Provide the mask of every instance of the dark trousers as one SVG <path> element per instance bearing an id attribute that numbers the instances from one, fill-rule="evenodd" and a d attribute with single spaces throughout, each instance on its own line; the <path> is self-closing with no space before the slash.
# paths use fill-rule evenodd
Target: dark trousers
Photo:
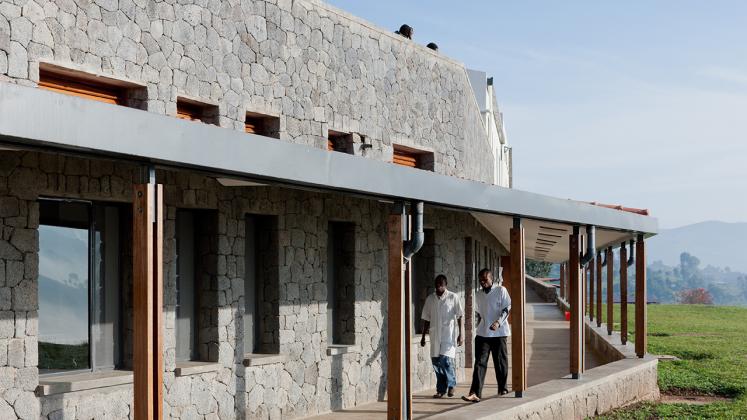
<path id="1" fill-rule="evenodd" d="M 492 353 L 495 373 L 499 392 L 506 390 L 508 369 L 507 346 L 507 337 L 487 337 L 475 336 L 475 358 L 472 382 L 470 390 L 470 394 L 474 394 L 482 399 L 482 391 L 490 354 Z"/>

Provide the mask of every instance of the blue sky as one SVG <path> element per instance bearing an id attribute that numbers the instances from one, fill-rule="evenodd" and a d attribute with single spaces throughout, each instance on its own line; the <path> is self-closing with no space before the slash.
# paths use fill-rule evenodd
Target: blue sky
<path id="1" fill-rule="evenodd" d="M 406 22 L 415 28 L 415 43 L 437 42 L 442 53 L 493 76 L 514 156 L 516 188 L 567 198 L 600 201 L 650 209 L 664 229 L 707 220 L 747 222 L 747 25 L 747 2 L 658 1 L 654 2 L 540 1 L 392 1 L 330 0 L 331 4 L 392 31 Z"/>

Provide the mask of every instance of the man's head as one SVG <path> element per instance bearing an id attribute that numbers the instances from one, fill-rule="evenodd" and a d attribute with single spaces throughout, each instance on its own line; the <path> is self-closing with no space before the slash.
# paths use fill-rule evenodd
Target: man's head
<path id="1" fill-rule="evenodd" d="M 399 30 L 399 34 L 406 38 L 411 39 L 413 39 L 414 33 L 414 29 L 408 25 L 407 24 L 403 24 L 400 28 Z"/>
<path id="2" fill-rule="evenodd" d="M 447 284 L 447 278 L 444 274 L 439 274 L 435 279 L 434 284 L 435 282 L 435 288 L 436 294 L 441 297 L 446 290 Z"/>
<path id="3" fill-rule="evenodd" d="M 493 275 L 490 269 L 484 268 L 479 271 L 478 275 L 478 279 L 480 284 L 482 288 L 487 289 L 491 288 L 493 284 Z"/>

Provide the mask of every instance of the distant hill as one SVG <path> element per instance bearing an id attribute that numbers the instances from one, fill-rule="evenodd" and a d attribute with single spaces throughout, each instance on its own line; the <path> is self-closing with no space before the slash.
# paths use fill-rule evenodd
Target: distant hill
<path id="1" fill-rule="evenodd" d="M 696 256 L 701 262 L 701 267 L 712 266 L 723 268 L 729 267 L 733 271 L 747 272 L 747 223 L 730 223 L 714 221 L 708 221 L 672 229 L 662 229 L 659 234 L 647 241 L 647 259 L 649 264 L 659 260 L 670 266 L 678 266 L 681 252 L 687 252 Z"/>

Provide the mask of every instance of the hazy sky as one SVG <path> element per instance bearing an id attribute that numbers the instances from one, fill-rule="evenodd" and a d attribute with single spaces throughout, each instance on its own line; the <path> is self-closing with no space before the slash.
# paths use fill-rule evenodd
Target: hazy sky
<path id="1" fill-rule="evenodd" d="M 747 2 L 659 1 L 655 2 L 541 1 L 393 1 L 330 0 L 330 3 L 392 31 L 406 22 L 415 28 L 415 43 L 437 42 L 442 53 L 493 76 L 499 102 L 504 113 L 509 141 L 514 148 L 515 188 L 566 198 L 600 201 L 650 209 L 664 228 L 708 220 L 747 221 L 747 8 Z"/>

